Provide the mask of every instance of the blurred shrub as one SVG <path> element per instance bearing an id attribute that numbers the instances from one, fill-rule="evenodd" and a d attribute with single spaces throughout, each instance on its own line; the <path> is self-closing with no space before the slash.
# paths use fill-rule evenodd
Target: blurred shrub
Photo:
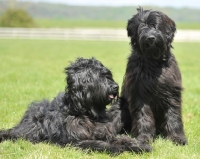
<path id="1" fill-rule="evenodd" d="M 21 9 L 9 9 L 5 11 L 0 18 L 0 26 L 3 27 L 36 27 L 36 24 L 33 19 L 25 10 Z"/>

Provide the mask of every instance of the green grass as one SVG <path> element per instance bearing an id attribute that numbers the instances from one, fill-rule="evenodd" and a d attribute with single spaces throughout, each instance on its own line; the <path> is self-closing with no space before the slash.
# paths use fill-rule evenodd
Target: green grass
<path id="1" fill-rule="evenodd" d="M 69 64 L 69 61 L 74 61 L 76 57 L 91 57 L 93 56 L 100 60 L 106 66 L 112 70 L 116 81 L 121 86 L 127 59 L 130 52 L 130 47 L 128 42 L 96 41 L 65 41 L 43 40 L 19 40 L 0 40 L 0 57 L 1 61 L 0 74 L 0 113 L 0 128 L 9 128 L 17 124 L 25 111 L 29 103 L 34 100 L 40 100 L 44 98 L 52 99 L 59 91 L 63 91 L 65 87 L 65 76 L 63 72 L 65 67 Z M 199 43 L 174 43 L 174 52 L 180 67 L 182 74 L 184 90 L 183 97 L 183 118 L 186 134 L 189 144 L 186 146 L 176 146 L 169 141 L 160 138 L 156 139 L 152 145 L 154 149 L 151 153 L 137 154 L 127 152 L 115 157 L 126 159 L 132 158 L 139 159 L 181 159 L 186 159 L 191 158 L 200 159 L 200 139 L 199 135 L 200 129 L 200 106 L 199 102 L 200 90 L 200 74 L 199 70 L 200 66 L 200 55 L 199 53 L 200 47 Z M 0 144 L 0 159 L 16 159 L 33 158 L 37 159 L 42 158 L 55 159 L 74 158 L 72 159 L 81 158 L 94 159 L 110 158 L 109 154 L 94 152 L 90 154 L 69 147 L 63 148 L 48 144 L 42 143 L 34 145 L 27 141 L 19 140 L 15 142 L 6 141 Z"/>
<path id="2" fill-rule="evenodd" d="M 127 22 L 128 19 L 124 21 L 115 21 L 97 20 L 76 20 L 58 19 L 37 19 L 35 20 L 38 26 L 38 27 L 51 28 L 57 27 L 60 28 L 78 28 L 76 27 L 83 28 L 126 28 Z M 184 22 L 182 22 L 177 23 L 177 29 L 196 29 L 194 30 L 200 29 L 200 23 L 198 22 L 194 23 L 196 22 L 188 23 Z"/>
<path id="3" fill-rule="evenodd" d="M 183 22 L 178 22 L 180 23 L 176 23 L 177 27 L 177 29 L 187 29 L 196 30 L 200 30 L 200 22 L 190 22 L 192 23 L 188 22 L 189 23 Z"/>

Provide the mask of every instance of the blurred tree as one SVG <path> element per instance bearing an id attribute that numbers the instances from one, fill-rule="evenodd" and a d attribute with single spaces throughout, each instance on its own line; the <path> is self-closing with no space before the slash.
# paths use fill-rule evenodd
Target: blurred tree
<path id="1" fill-rule="evenodd" d="M 25 10 L 21 9 L 16 9 L 12 8 L 14 9 L 9 9 L 4 12 L 0 18 L 0 26 L 3 27 L 36 27 L 36 24 L 33 19 Z"/>

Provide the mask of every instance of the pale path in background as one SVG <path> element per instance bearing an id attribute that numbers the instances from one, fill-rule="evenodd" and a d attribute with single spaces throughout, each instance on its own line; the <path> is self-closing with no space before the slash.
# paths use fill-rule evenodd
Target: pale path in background
<path id="1" fill-rule="evenodd" d="M 15 38 L 24 39 L 43 39 L 56 40 L 54 39 L 61 40 L 102 40 L 107 41 L 105 40 L 112 41 L 129 41 L 129 39 L 127 35 L 126 29 L 98 29 L 88 28 L 89 29 L 76 28 L 72 29 L 54 28 L 49 29 L 45 28 L 0 28 L 0 38 L 2 39 L 6 38 L 11 38 L 11 39 Z M 185 42 L 189 41 L 194 42 L 200 42 L 200 30 L 178 30 L 175 35 L 174 41 L 181 42 Z"/>

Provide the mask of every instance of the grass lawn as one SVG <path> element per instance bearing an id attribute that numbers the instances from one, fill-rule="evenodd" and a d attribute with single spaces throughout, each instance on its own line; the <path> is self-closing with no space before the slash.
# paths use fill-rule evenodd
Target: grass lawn
<path id="1" fill-rule="evenodd" d="M 36 22 L 38 27 L 45 28 L 126 28 L 127 23 L 128 19 L 124 21 L 115 21 L 97 20 L 78 20 L 60 19 L 35 19 Z M 187 23 L 185 22 L 179 22 L 181 23 L 176 23 L 177 27 L 177 29 L 192 29 L 196 30 L 200 29 L 200 23 L 198 22 Z"/>
<path id="2" fill-rule="evenodd" d="M 45 40 L 16 40 L 0 40 L 0 58 L 1 62 L 0 73 L 0 123 L 0 129 L 5 128 L 9 128 L 18 123 L 25 111 L 29 103 L 34 100 L 40 100 L 44 98 L 52 99 L 59 91 L 63 91 L 65 87 L 65 82 L 64 67 L 68 66 L 69 61 L 74 61 L 76 57 L 95 57 L 99 60 L 106 66 L 112 70 L 116 82 L 121 86 L 128 56 L 130 52 L 130 47 L 128 42 L 113 41 L 67 41 Z M 116 157 L 126 159 L 132 158 L 137 159 L 189 159 L 200 159 L 200 139 L 199 135 L 200 129 L 200 101 L 200 70 L 200 43 L 174 43 L 174 52 L 180 67 L 182 74 L 184 90 L 183 95 L 183 118 L 185 129 L 189 144 L 183 147 L 175 145 L 169 141 L 159 138 L 152 144 L 154 150 L 150 153 L 139 154 L 129 153 L 126 152 Z M 27 141 L 19 140 L 14 143 L 10 141 L 6 141 L 0 144 L 0 159 L 41 159 L 45 158 L 52 159 L 74 159 L 78 158 L 85 159 L 102 159 L 110 158 L 109 154 L 93 152 L 90 154 L 70 147 L 62 148 L 53 145 L 42 143 L 34 145 Z"/>

